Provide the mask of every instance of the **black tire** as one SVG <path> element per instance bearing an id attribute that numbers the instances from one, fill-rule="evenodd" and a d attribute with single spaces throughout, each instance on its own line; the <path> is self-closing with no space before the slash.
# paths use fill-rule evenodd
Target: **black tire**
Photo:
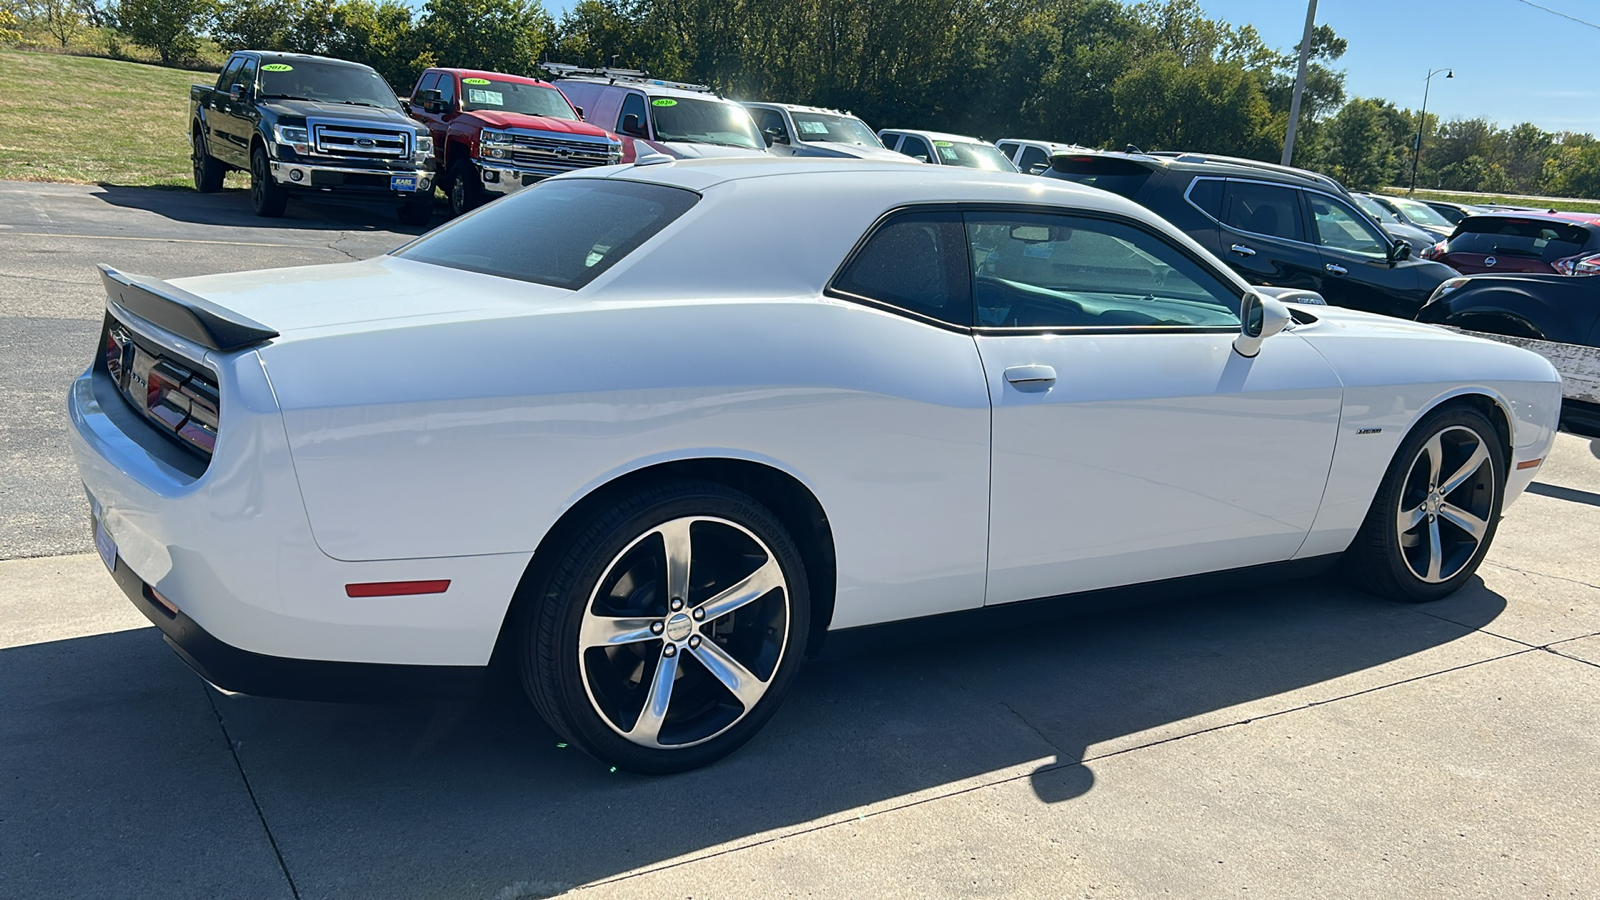
<path id="1" fill-rule="evenodd" d="M 616 767 L 643 774 L 664 774 L 706 766 L 739 748 L 765 724 L 790 689 L 805 656 L 810 613 L 806 574 L 798 547 L 776 516 L 747 495 L 713 482 L 683 481 L 653 486 L 595 514 L 575 532 L 527 598 L 521 598 L 513 633 L 522 683 L 539 713 L 565 741 Z M 671 598 L 672 568 L 666 563 L 667 534 L 677 534 L 688 555 L 683 604 Z M 648 718 L 645 711 L 654 697 L 661 697 L 660 715 Z M 765 586 L 755 590 L 727 591 L 754 580 Z M 601 634 L 617 636 L 613 642 L 594 646 Z M 740 700 L 731 684 L 743 687 L 748 700 Z"/>
<path id="2" fill-rule="evenodd" d="M 222 189 L 227 166 L 220 161 L 209 155 L 203 134 L 197 126 L 192 132 L 191 151 L 194 185 L 197 192 L 206 193 L 215 193 Z"/>
<path id="3" fill-rule="evenodd" d="M 1473 576 L 1492 543 L 1500 515 L 1507 472 L 1507 453 L 1499 433 L 1483 413 L 1466 405 L 1450 405 L 1428 414 L 1412 429 L 1395 454 L 1357 536 L 1344 556 L 1343 567 L 1348 577 L 1361 589 L 1401 602 L 1426 602 L 1449 596 Z M 1429 458 L 1437 452 L 1440 462 L 1430 465 Z"/>
<path id="4" fill-rule="evenodd" d="M 251 159 L 250 198 L 253 211 L 257 216 L 274 218 L 283 216 L 286 208 L 289 190 L 273 180 L 267 155 L 263 147 L 258 145 L 252 150 Z"/>
<path id="5" fill-rule="evenodd" d="M 398 207 L 398 217 L 400 222 L 408 226 L 425 226 L 431 222 L 434 210 L 434 203 L 433 192 L 430 190 L 415 197 L 406 200 Z"/>
<path id="6" fill-rule="evenodd" d="M 452 216 L 460 216 L 486 203 L 486 193 L 482 186 L 476 167 L 469 159 L 459 159 L 450 168 L 447 183 L 447 191 Z"/>

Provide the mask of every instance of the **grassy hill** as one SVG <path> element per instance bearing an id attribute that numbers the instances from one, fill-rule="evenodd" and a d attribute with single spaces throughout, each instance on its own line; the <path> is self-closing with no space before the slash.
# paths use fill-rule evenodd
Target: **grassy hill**
<path id="1" fill-rule="evenodd" d="M 0 179 L 131 185 L 186 185 L 191 183 L 187 130 L 189 84 L 214 79 L 205 73 L 120 61 L 46 53 L 0 50 Z"/>

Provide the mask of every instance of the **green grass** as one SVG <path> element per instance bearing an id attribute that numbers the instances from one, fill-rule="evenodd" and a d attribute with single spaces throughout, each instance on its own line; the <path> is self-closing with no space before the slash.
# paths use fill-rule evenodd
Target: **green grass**
<path id="1" fill-rule="evenodd" d="M 0 50 L 0 179 L 126 185 L 189 185 L 192 179 L 187 137 L 189 84 L 214 80 L 214 75 L 131 62 L 36 52 Z"/>
<path id="2" fill-rule="evenodd" d="M 1418 199 L 1477 204 L 1500 204 L 1558 209 L 1564 211 L 1591 213 L 1600 213 L 1600 202 L 1577 199 L 1556 199 L 1548 201 L 1537 201 L 1508 196 L 1465 196 L 1459 193 L 1418 190 L 1413 196 Z M 1382 193 L 1400 196 L 1406 195 L 1403 190 L 1385 189 Z"/>

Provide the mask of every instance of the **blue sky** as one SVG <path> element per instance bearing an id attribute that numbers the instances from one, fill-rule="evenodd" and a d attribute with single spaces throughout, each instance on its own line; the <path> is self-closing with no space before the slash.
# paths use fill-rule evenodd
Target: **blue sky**
<path id="1" fill-rule="evenodd" d="M 1432 68 L 1453 67 L 1455 78 L 1434 77 L 1427 108 L 1445 119 L 1483 117 L 1508 126 L 1527 120 L 1550 131 L 1600 132 L 1595 101 L 1600 92 L 1588 63 L 1600 47 L 1600 29 L 1587 27 L 1513 0 L 1319 0 L 1317 20 L 1349 41 L 1349 48 L 1338 64 L 1347 71 L 1346 89 L 1351 96 L 1382 97 L 1408 109 L 1421 107 L 1425 77 Z M 1200 0 L 1209 15 L 1237 25 L 1254 24 L 1268 45 L 1286 51 L 1300 41 L 1306 10 L 1305 0 Z M 1600 3 L 1595 0 L 1533 0 L 1539 5 L 1600 24 Z M 545 7 L 558 17 L 573 0 L 545 0 Z"/>

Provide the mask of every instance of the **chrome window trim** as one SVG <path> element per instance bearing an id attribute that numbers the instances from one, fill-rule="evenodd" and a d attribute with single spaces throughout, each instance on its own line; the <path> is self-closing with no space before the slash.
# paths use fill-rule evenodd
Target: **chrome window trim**
<path id="1" fill-rule="evenodd" d="M 1380 226 L 1376 226 L 1366 214 L 1336 195 L 1320 189 L 1265 180 L 1216 175 L 1201 175 L 1192 178 L 1183 195 L 1185 202 L 1207 219 L 1230 232 L 1305 246 L 1320 251 L 1325 250 L 1342 253 L 1362 259 L 1387 259 L 1385 255 L 1369 256 L 1341 248 L 1307 242 L 1279 236 L 1255 232 L 1229 225 L 1216 218 L 1192 200 L 1191 195 L 1194 185 L 1202 180 L 1226 182 L 1232 181 L 1320 194 L 1345 206 L 1358 214 L 1358 218 L 1362 219 L 1373 225 L 1386 246 L 1392 248 L 1394 243 Z"/>

